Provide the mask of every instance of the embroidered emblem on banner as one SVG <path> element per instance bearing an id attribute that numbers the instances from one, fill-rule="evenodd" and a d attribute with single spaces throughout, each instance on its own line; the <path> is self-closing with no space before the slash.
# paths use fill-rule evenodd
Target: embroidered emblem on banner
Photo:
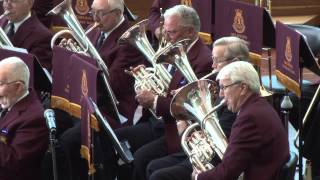
<path id="1" fill-rule="evenodd" d="M 192 0 L 181 0 L 181 4 L 184 5 L 191 7 L 192 7 Z"/>
<path id="2" fill-rule="evenodd" d="M 291 43 L 291 39 L 290 37 L 286 37 L 286 41 L 285 52 L 285 56 L 287 62 L 288 60 L 289 64 L 292 60 L 292 52 Z"/>
<path id="3" fill-rule="evenodd" d="M 232 26 L 235 32 L 239 33 L 243 33 L 245 31 L 246 27 L 244 23 L 243 12 L 241 9 L 235 9 L 235 13 L 233 25 Z"/>
<path id="4" fill-rule="evenodd" d="M 84 70 L 82 70 L 81 86 L 82 95 L 85 96 L 89 95 L 88 94 L 88 85 L 87 76 L 87 72 Z"/>
<path id="5" fill-rule="evenodd" d="M 82 15 L 86 15 L 89 11 L 89 8 L 87 0 L 77 0 L 76 2 L 75 9 L 77 13 L 78 14 Z"/>

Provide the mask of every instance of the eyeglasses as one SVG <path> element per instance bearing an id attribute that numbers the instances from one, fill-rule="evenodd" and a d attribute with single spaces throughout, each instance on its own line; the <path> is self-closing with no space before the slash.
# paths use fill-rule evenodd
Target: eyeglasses
<path id="1" fill-rule="evenodd" d="M 229 87 L 230 87 L 234 85 L 240 84 L 242 82 L 238 81 L 236 82 L 235 82 L 225 86 L 221 85 L 220 86 L 220 90 L 226 91 L 225 90 Z"/>
<path id="2" fill-rule="evenodd" d="M 101 18 L 109 14 L 113 13 L 116 9 L 114 9 L 109 11 L 105 11 L 105 12 L 102 10 L 93 10 L 93 9 L 89 11 L 89 15 L 93 17 L 97 17 Z"/>
<path id="3" fill-rule="evenodd" d="M 4 86 L 5 85 L 9 85 L 19 82 L 23 84 L 24 84 L 24 82 L 20 80 L 16 80 L 16 81 L 9 82 L 3 83 L 5 82 L 0 82 L 0 87 Z"/>

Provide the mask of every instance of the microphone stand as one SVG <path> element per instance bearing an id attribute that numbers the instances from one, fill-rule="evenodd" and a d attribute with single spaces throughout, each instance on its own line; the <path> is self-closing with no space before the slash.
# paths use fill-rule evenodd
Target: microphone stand
<path id="1" fill-rule="evenodd" d="M 55 135 L 56 131 L 54 130 L 50 130 L 49 134 L 50 146 L 52 157 L 52 164 L 53 174 L 54 180 L 58 180 L 57 166 L 56 159 L 56 155 L 55 146 L 57 141 Z"/>
<path id="2" fill-rule="evenodd" d="M 283 99 L 280 106 L 281 106 L 282 112 L 284 115 L 284 124 L 287 132 L 288 134 L 288 129 L 289 117 L 289 113 L 291 108 L 292 110 L 293 105 L 288 94 L 288 90 L 286 90 L 285 95 L 283 98 Z"/>

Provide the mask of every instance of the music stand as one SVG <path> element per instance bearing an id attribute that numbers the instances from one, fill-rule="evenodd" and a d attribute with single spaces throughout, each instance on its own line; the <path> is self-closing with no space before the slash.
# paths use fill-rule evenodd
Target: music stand
<path id="1" fill-rule="evenodd" d="M 276 42 L 277 50 L 277 54 L 276 75 L 279 81 L 288 89 L 293 92 L 299 97 L 300 101 L 303 96 L 302 85 L 302 68 L 304 67 L 309 69 L 316 74 L 319 75 L 320 73 L 319 65 L 306 41 L 304 36 L 299 33 L 299 32 L 292 29 L 280 22 L 277 22 L 276 26 L 277 28 L 277 38 Z M 299 130 L 297 135 L 299 135 L 299 144 L 298 148 L 299 152 L 299 175 L 302 179 L 302 138 L 301 138 L 303 127 L 303 122 L 300 121 L 301 113 L 301 101 L 299 104 L 299 115 L 298 119 L 299 125 Z M 297 48 L 300 51 L 296 51 Z M 304 116 L 304 121 L 306 118 Z M 316 92 L 316 96 L 318 96 Z M 308 113 L 305 114 L 308 115 Z"/>

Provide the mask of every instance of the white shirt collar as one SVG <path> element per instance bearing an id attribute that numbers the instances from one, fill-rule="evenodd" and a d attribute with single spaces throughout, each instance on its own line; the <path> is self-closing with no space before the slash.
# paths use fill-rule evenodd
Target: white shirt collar
<path id="1" fill-rule="evenodd" d="M 27 20 L 27 19 L 31 17 L 31 12 L 29 12 L 27 16 L 23 19 L 21 21 L 17 22 L 14 23 L 14 30 L 15 32 L 13 33 L 16 33 L 18 29 L 21 25 L 21 24 Z M 11 23 L 10 20 L 8 24 Z"/>
<path id="2" fill-rule="evenodd" d="M 113 28 L 109 31 L 108 32 L 104 32 L 105 38 L 106 40 L 108 36 L 117 28 L 122 24 L 125 19 L 123 15 L 122 15 L 120 20 L 118 24 Z"/>

